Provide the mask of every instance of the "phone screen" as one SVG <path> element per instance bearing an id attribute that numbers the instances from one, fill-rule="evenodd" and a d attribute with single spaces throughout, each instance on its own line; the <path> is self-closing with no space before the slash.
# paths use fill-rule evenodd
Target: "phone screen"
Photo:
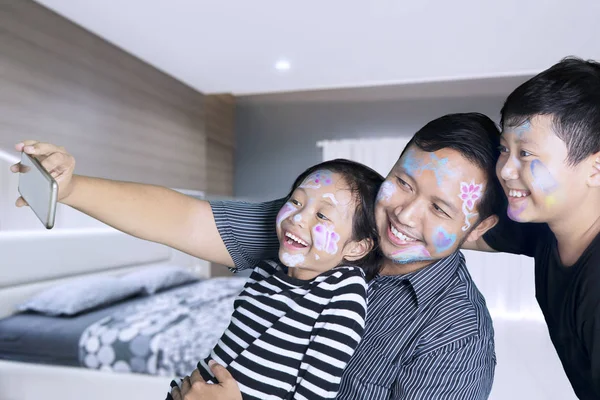
<path id="1" fill-rule="evenodd" d="M 54 225 L 58 187 L 57 183 L 38 161 L 25 153 L 22 153 L 21 160 L 21 167 L 19 177 L 19 184 L 18 188 L 21 195 L 47 229 L 51 229 Z"/>

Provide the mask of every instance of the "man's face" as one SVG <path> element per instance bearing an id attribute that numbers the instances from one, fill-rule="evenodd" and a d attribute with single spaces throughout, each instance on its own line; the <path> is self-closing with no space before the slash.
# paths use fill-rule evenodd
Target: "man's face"
<path id="1" fill-rule="evenodd" d="M 587 162 L 583 162 L 575 166 L 568 166 L 567 161 L 567 149 L 565 143 L 553 132 L 551 116 L 537 116 L 518 127 L 505 127 L 501 137 L 501 152 L 496 169 L 497 175 L 509 200 L 508 216 L 518 222 L 549 222 L 569 215 L 578 205 L 578 200 L 586 197 Z"/>
<path id="2" fill-rule="evenodd" d="M 484 192 L 486 183 L 484 172 L 453 149 L 442 149 L 435 152 L 426 152 L 412 144 L 398 161 L 383 183 L 377 199 L 376 216 L 382 251 L 387 259 L 402 264 L 415 263 L 414 269 L 430 264 L 434 260 L 440 259 L 454 252 L 466 238 L 479 219 L 477 214 L 478 204 Z"/>

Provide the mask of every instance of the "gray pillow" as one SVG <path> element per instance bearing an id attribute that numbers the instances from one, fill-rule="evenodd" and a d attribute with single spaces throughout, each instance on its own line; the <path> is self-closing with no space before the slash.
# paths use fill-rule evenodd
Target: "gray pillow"
<path id="1" fill-rule="evenodd" d="M 121 280 L 131 285 L 139 285 L 143 291 L 148 294 L 153 294 L 159 291 L 182 284 L 200 280 L 186 268 L 166 265 L 145 268 L 128 274 L 121 277 Z"/>
<path id="2" fill-rule="evenodd" d="M 104 305 L 108 305 L 140 292 L 140 286 L 114 277 L 106 276 L 97 276 L 77 279 L 63 284 L 55 285 L 49 289 L 42 292 L 17 307 L 18 311 L 33 311 L 52 316 L 64 315 L 69 316 L 89 310 Z"/>

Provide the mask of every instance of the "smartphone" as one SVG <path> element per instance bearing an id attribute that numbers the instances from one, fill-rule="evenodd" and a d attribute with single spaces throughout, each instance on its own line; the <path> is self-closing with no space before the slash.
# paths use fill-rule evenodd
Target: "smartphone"
<path id="1" fill-rule="evenodd" d="M 42 223 L 48 229 L 52 229 L 54 225 L 57 205 L 58 189 L 58 184 L 38 160 L 23 152 L 21 153 L 21 165 L 19 177 L 18 191 Z"/>

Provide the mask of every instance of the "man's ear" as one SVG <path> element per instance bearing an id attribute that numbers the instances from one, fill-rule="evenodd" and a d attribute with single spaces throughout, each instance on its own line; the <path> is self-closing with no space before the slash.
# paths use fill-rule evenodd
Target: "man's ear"
<path id="1" fill-rule="evenodd" d="M 498 223 L 499 219 L 497 215 L 491 215 L 481 222 L 471 231 L 467 237 L 466 242 L 475 242 L 489 230 L 491 229 Z"/>
<path id="2" fill-rule="evenodd" d="M 591 174 L 588 178 L 588 185 L 592 187 L 600 187 L 600 152 L 592 156 L 591 157 L 593 161 L 591 172 Z"/>
<path id="3" fill-rule="evenodd" d="M 360 241 L 353 241 L 349 243 L 345 246 L 344 251 L 343 258 L 348 261 L 355 261 L 363 257 L 370 252 L 373 248 L 373 241 L 370 239 L 364 239 Z"/>

